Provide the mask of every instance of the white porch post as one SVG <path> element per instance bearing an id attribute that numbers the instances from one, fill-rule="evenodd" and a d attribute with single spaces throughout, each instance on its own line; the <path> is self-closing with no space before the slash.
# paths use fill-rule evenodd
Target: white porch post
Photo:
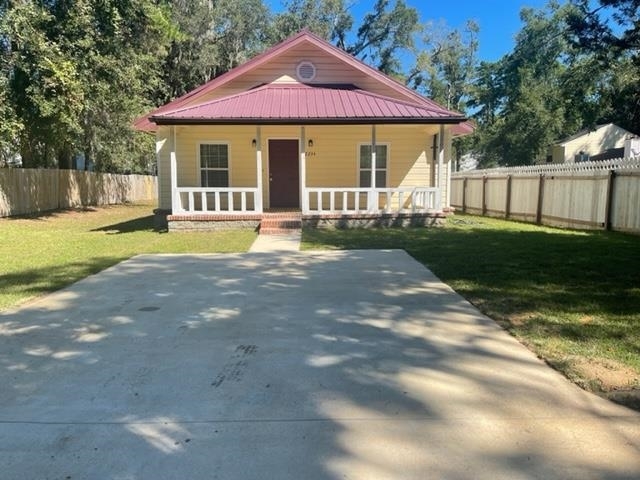
<path id="1" fill-rule="evenodd" d="M 176 147 L 176 131 L 175 126 L 171 126 L 170 137 L 171 135 L 170 167 L 171 188 L 172 208 L 172 213 L 175 214 L 181 211 L 180 205 L 180 201 L 178 197 L 177 186 L 177 170 Z"/>
<path id="2" fill-rule="evenodd" d="M 444 124 L 441 124 L 439 133 L 438 137 L 439 137 L 438 167 L 438 171 L 437 184 L 439 190 L 438 195 L 435 206 L 437 210 L 442 210 L 442 203 L 444 167 L 444 148 L 445 142 L 444 135 L 445 133 Z"/>
<path id="3" fill-rule="evenodd" d="M 450 155 L 447 164 L 447 170 L 446 193 L 446 199 L 444 207 L 448 209 L 451 204 L 451 182 L 452 166 L 452 162 Z M 449 152 L 451 152 L 451 148 L 449 148 Z"/>
<path id="4" fill-rule="evenodd" d="M 300 182 L 300 186 L 301 208 L 303 213 L 308 213 L 308 196 L 306 190 L 306 134 L 305 127 L 302 125 L 300 133 L 300 161 L 299 168 Z M 321 204 L 317 207 L 320 208 Z"/>
<path id="5" fill-rule="evenodd" d="M 262 152 L 261 131 L 261 127 L 257 125 L 256 130 L 256 163 L 257 185 L 257 189 L 258 191 L 254 200 L 255 205 L 254 205 L 256 213 L 262 213 L 263 209 L 263 183 Z"/>
<path id="6" fill-rule="evenodd" d="M 371 191 L 369 195 L 370 199 L 368 207 L 369 212 L 373 213 L 377 210 L 377 206 L 378 200 L 375 194 L 376 184 L 376 125 L 373 123 L 371 133 Z"/>

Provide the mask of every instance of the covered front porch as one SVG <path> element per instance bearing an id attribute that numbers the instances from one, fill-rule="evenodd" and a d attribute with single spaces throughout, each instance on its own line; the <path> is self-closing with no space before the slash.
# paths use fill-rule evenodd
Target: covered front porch
<path id="1" fill-rule="evenodd" d="M 451 162 L 444 162 L 449 139 L 445 125 L 411 126 L 369 124 L 365 125 L 231 126 L 226 127 L 173 125 L 165 127 L 166 135 L 157 151 L 169 149 L 168 176 L 170 180 L 170 225 L 193 229 L 225 228 L 229 226 L 257 227 L 265 216 L 278 210 L 299 213 L 302 223 L 315 226 L 355 226 L 412 224 L 419 220 L 442 218 L 448 209 L 448 185 Z M 212 142 L 224 145 L 225 162 L 215 161 L 208 165 L 203 157 L 203 146 L 213 138 L 225 138 L 224 142 Z M 208 186 L 208 175 L 218 181 L 224 176 L 225 186 Z"/>

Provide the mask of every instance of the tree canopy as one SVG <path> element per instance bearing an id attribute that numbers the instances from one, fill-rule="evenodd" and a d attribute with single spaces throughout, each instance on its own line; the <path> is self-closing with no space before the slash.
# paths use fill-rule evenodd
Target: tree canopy
<path id="1" fill-rule="evenodd" d="M 517 36 L 514 50 L 496 62 L 478 65 L 470 107 L 479 125 L 473 148 L 484 166 L 529 164 L 546 157 L 549 145 L 561 138 L 598 124 L 613 122 L 633 132 L 640 133 L 640 89 L 639 34 L 638 0 L 601 0 L 597 3 L 586 0 L 572 0 L 562 5 L 552 0 L 541 10 L 523 9 L 521 15 L 523 26 Z"/>
<path id="2" fill-rule="evenodd" d="M 353 18 L 350 2 L 343 0 L 285 0 L 283 11 L 273 12 L 263 0 L 0 0 L 0 164 L 19 152 L 25 166 L 68 168 L 79 154 L 97 171 L 150 171 L 154 162 L 151 136 L 133 131 L 132 120 L 152 108 L 179 96 L 242 63 L 264 49 L 305 28 L 440 103 L 474 118 L 479 128 L 470 139 L 457 142 L 458 152 L 471 151 L 486 165 L 528 164 L 545 155 L 547 146 L 556 139 L 602 122 L 615 122 L 632 131 L 640 133 L 640 25 L 638 0 L 568 0 L 562 4 L 552 0 L 542 9 L 522 9 L 522 26 L 512 51 L 494 63 L 477 61 L 479 26 L 471 20 L 458 30 L 434 19 L 422 20 L 417 10 L 404 0 L 373 0 L 362 20 Z"/>

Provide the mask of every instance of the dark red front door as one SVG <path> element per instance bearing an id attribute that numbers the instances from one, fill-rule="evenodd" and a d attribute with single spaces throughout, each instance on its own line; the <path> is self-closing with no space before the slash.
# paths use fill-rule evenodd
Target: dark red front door
<path id="1" fill-rule="evenodd" d="M 275 208 L 300 208 L 299 193 L 299 161 L 298 140 L 269 140 L 269 183 L 270 207 Z"/>

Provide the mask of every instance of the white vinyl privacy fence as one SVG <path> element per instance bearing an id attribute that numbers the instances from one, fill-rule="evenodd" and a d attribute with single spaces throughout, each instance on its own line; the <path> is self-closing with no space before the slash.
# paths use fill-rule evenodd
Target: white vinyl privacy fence
<path id="1" fill-rule="evenodd" d="M 462 212 L 501 217 L 552 226 L 593 229 L 604 229 L 640 233 L 640 158 L 566 164 L 502 168 L 453 173 L 451 184 L 451 205 Z"/>
<path id="2" fill-rule="evenodd" d="M 126 203 L 133 202 L 154 201 L 157 197 L 157 184 L 156 177 L 143 175 L 125 175 L 69 170 L 42 169 L 2 168 L 0 172 L 0 217 L 29 214 L 65 208 Z"/>

